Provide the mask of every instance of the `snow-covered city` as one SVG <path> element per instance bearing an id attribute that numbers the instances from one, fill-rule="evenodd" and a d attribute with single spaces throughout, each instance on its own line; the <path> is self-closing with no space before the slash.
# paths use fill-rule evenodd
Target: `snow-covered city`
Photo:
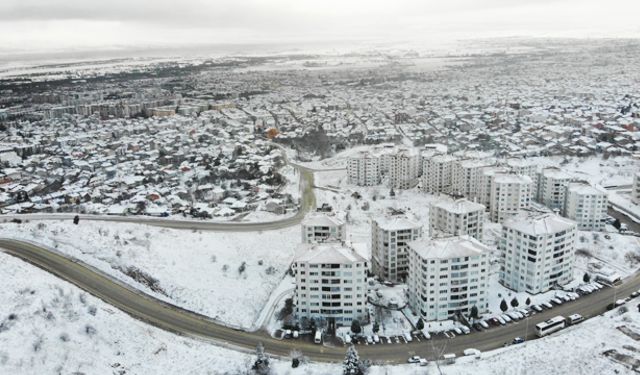
<path id="1" fill-rule="evenodd" d="M 0 277 L 0 374 L 309 374 L 314 375 L 453 374 L 634 374 L 640 369 L 640 35 L 628 37 L 615 21 L 607 26 L 612 34 L 568 34 L 546 31 L 558 18 L 545 16 L 552 10 L 569 17 L 573 0 L 530 7 L 484 0 L 481 7 L 459 0 L 472 30 L 490 30 L 470 20 L 482 14 L 510 32 L 424 41 L 372 42 L 375 27 L 357 22 L 347 29 L 367 41 L 280 43 L 287 28 L 264 23 L 265 16 L 296 21 L 295 30 L 315 30 L 316 19 L 334 19 L 336 30 L 347 30 L 342 17 L 353 10 L 306 4 L 290 9 L 280 0 L 270 7 L 238 5 L 221 0 L 218 9 L 229 17 L 197 13 L 160 4 L 146 17 L 174 15 L 195 22 L 218 20 L 220 26 L 201 26 L 202 36 L 223 31 L 241 9 L 256 20 L 247 30 L 262 30 L 269 43 L 187 44 L 146 39 L 153 22 L 132 32 L 130 45 L 77 37 L 74 46 L 47 47 L 40 31 L 1 38 L 0 57 Z M 391 5 L 370 4 L 369 17 L 386 19 L 387 11 L 410 23 L 428 19 L 427 12 L 450 18 L 448 8 L 400 1 L 417 12 L 413 17 Z M 46 27 L 73 40 L 68 26 L 102 12 L 62 0 L 60 9 L 75 15 Z M 41 10 L 37 18 L 59 14 L 42 1 L 9 1 L 0 11 L 20 21 L 27 10 Z M 112 8 L 129 9 L 132 18 L 121 20 L 123 30 L 129 29 L 145 0 L 128 4 L 117 0 Z M 597 12 L 587 0 L 576 28 Z M 503 15 L 536 28 L 537 32 L 522 32 Z M 97 19 L 77 26 L 97 32 Z M 169 26 L 188 34 L 192 26 Z M 381 22 L 382 31 L 399 21 Z"/>

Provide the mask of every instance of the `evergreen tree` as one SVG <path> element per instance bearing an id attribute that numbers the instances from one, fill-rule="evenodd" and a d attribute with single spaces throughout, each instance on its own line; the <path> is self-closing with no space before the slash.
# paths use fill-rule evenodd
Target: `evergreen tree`
<path id="1" fill-rule="evenodd" d="M 531 303 L 531 301 L 530 297 L 527 297 L 526 301 L 525 302 L 525 303 L 528 307 Z"/>
<path id="2" fill-rule="evenodd" d="M 353 320 L 351 326 L 351 330 L 354 334 L 358 334 L 362 331 L 360 323 L 357 319 L 355 320 Z"/>
<path id="3" fill-rule="evenodd" d="M 519 303 L 516 297 L 514 297 L 511 301 L 511 306 L 515 308 L 519 306 Z"/>
<path id="4" fill-rule="evenodd" d="M 271 373 L 269 366 L 269 360 L 268 356 L 264 352 L 264 348 L 262 344 L 263 343 L 259 343 L 256 349 L 256 360 L 252 368 L 256 374 L 261 375 L 267 375 Z"/>
<path id="5" fill-rule="evenodd" d="M 621 226 L 621 224 L 620 220 L 616 218 L 613 224 L 614 227 L 618 230 L 620 230 Z"/>
<path id="6" fill-rule="evenodd" d="M 343 375 L 364 375 L 366 368 L 362 362 L 360 361 L 359 356 L 354 346 L 352 345 L 348 348 L 345 359 L 343 363 Z"/>
<path id="7" fill-rule="evenodd" d="M 375 333 L 379 332 L 379 323 L 376 321 L 375 321 L 372 328 L 372 331 Z"/>
<path id="8" fill-rule="evenodd" d="M 420 330 L 424 329 L 424 323 L 422 319 L 423 318 L 419 318 L 416 324 L 416 329 Z"/>
<path id="9" fill-rule="evenodd" d="M 475 305 L 473 306 L 472 306 L 470 314 L 471 318 L 475 319 L 479 319 L 479 313 L 478 309 Z"/>
<path id="10" fill-rule="evenodd" d="M 73 221 L 74 224 L 77 225 L 78 225 L 79 221 L 80 220 L 78 215 L 75 215 Z"/>
<path id="11" fill-rule="evenodd" d="M 504 312 L 508 310 L 508 306 L 505 300 L 504 299 L 501 301 L 500 308 L 502 312 Z"/>
<path id="12" fill-rule="evenodd" d="M 583 277 L 583 282 L 588 283 L 590 282 L 591 278 L 589 274 L 585 272 L 584 276 Z"/>

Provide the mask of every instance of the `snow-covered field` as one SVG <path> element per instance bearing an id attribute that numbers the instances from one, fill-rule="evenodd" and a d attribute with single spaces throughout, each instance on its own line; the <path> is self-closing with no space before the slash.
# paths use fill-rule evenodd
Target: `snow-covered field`
<path id="1" fill-rule="evenodd" d="M 43 271 L 0 252 L 0 273 L 3 277 L 3 286 L 0 290 L 0 365 L 0 374 L 70 374 L 125 374 L 247 374 L 255 356 L 218 347 L 205 342 L 173 335 L 137 321 L 73 286 Z M 592 319 L 547 338 L 486 353 L 478 360 L 470 358 L 458 359 L 457 364 L 441 366 L 442 373 L 450 375 L 475 374 L 633 374 L 629 368 L 603 355 L 605 351 L 614 350 L 620 360 L 633 360 L 638 358 L 637 342 L 616 327 L 623 327 L 640 335 L 640 316 L 634 302 L 628 304 L 629 311 L 623 314 L 617 309 L 604 316 Z M 307 364 L 293 370 L 288 359 L 272 361 L 273 375 L 334 375 L 342 372 L 339 364 Z M 432 364 L 426 368 L 413 365 L 373 366 L 368 375 L 405 375 L 437 373 L 436 365 Z"/>
<path id="2" fill-rule="evenodd" d="M 0 224 L 0 236 L 31 240 L 53 247 L 62 252 L 77 258 L 145 292 L 182 307 L 214 318 L 225 324 L 246 329 L 257 329 L 256 320 L 271 294 L 279 285 L 291 262 L 300 234 L 298 227 L 282 230 L 253 233 L 221 233 L 164 229 L 150 226 L 102 222 L 82 221 L 77 226 L 68 221 L 32 222 L 17 225 L 12 223 Z M 154 280 L 140 282 L 126 276 L 136 268 Z"/>

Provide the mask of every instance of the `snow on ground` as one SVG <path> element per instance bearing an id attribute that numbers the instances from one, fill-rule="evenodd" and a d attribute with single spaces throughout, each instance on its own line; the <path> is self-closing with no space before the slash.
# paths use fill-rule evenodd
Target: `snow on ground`
<path id="1" fill-rule="evenodd" d="M 251 233 L 229 233 L 176 230 L 140 225 L 86 221 L 82 221 L 76 226 L 69 221 L 59 222 L 8 223 L 0 224 L 0 236 L 31 240 L 53 247 L 62 252 L 77 258 L 145 292 L 182 307 L 211 317 L 225 324 L 246 329 L 257 329 L 256 321 L 272 292 L 278 287 L 293 258 L 296 245 L 299 241 L 299 227 L 282 230 Z M 124 274 L 135 267 L 157 281 L 141 283 Z"/>
<path id="2" fill-rule="evenodd" d="M 624 213 L 628 212 L 630 214 L 635 216 L 635 218 L 631 216 L 629 217 L 636 222 L 640 222 L 640 213 L 640 205 L 633 203 L 631 199 L 631 190 L 617 190 L 613 191 L 609 191 L 608 198 L 610 202 L 619 207 L 613 207 Z"/>
<path id="3" fill-rule="evenodd" d="M 218 347 L 202 341 L 177 336 L 149 326 L 136 320 L 73 286 L 39 269 L 8 255 L 0 253 L 0 272 L 3 276 L 3 286 L 0 290 L 0 361 L 0 373 L 15 374 L 77 373 L 94 374 L 118 373 L 122 370 L 129 374 L 179 373 L 184 374 L 246 374 L 255 356 Z M 628 303 L 629 311 L 625 313 L 619 308 L 601 317 L 596 317 L 548 337 L 482 354 L 482 359 L 460 358 L 454 365 L 441 365 L 441 372 L 449 375 L 522 374 L 633 374 L 628 367 L 609 358 L 616 355 L 617 360 L 628 361 L 638 360 L 638 342 L 628 335 L 640 334 L 640 318 L 635 301 Z M 340 364 L 307 364 L 292 370 L 289 360 L 272 360 L 273 375 L 334 375 L 341 372 Z M 373 366 L 368 375 L 408 375 L 438 372 L 433 363 L 426 368 L 415 365 Z"/>
<path id="4" fill-rule="evenodd" d="M 599 263 L 623 276 L 631 273 L 637 268 L 640 261 L 640 238 L 632 235 L 625 235 L 617 233 L 612 226 L 606 226 L 607 232 L 578 232 L 578 238 L 576 244 L 576 250 L 578 255 L 576 261 L 576 268 L 580 269 L 582 273 L 589 270 L 587 264 L 593 262 Z"/>

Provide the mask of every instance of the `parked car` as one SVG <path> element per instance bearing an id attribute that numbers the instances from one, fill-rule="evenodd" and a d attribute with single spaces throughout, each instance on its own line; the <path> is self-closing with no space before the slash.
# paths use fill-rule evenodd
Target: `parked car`
<path id="1" fill-rule="evenodd" d="M 373 344 L 373 338 L 370 336 L 366 336 L 366 340 L 367 344 Z"/>
<path id="2" fill-rule="evenodd" d="M 483 328 L 488 329 L 489 327 L 488 323 L 485 321 L 480 321 L 479 323 Z"/>
<path id="3" fill-rule="evenodd" d="M 512 342 L 512 344 L 517 344 L 524 343 L 524 338 L 520 337 L 516 337 Z"/>
<path id="4" fill-rule="evenodd" d="M 553 305 L 551 303 L 547 302 L 543 302 L 541 305 L 546 308 L 548 309 L 552 309 L 553 307 Z"/>
<path id="5" fill-rule="evenodd" d="M 532 307 L 535 311 L 540 312 L 544 311 L 543 310 L 543 308 L 541 306 L 537 305 L 533 305 Z"/>
<path id="6" fill-rule="evenodd" d="M 569 325 L 575 324 L 583 320 L 584 319 L 582 315 L 578 314 L 573 314 L 569 316 L 568 316 L 566 320 Z"/>
<path id="7" fill-rule="evenodd" d="M 627 302 L 623 299 L 617 299 L 619 300 L 615 301 L 615 306 L 617 307 L 625 304 Z"/>
<path id="8" fill-rule="evenodd" d="M 501 325 L 506 325 L 507 321 L 502 317 L 504 316 L 499 316 L 495 318 L 499 323 Z"/>
<path id="9" fill-rule="evenodd" d="M 463 333 L 463 331 L 458 327 L 454 327 L 453 330 L 457 335 L 462 335 Z"/>
<path id="10" fill-rule="evenodd" d="M 408 363 L 419 363 L 421 358 L 418 356 L 412 356 L 408 359 Z"/>
<path id="11" fill-rule="evenodd" d="M 373 337 L 374 344 L 375 342 L 376 344 L 380 343 L 380 339 L 378 335 L 376 334 L 374 334 Z"/>
<path id="12" fill-rule="evenodd" d="M 558 305 L 564 304 L 562 303 L 564 302 L 560 299 L 556 297 L 555 297 L 550 300 L 550 301 L 555 304 Z"/>
<path id="13" fill-rule="evenodd" d="M 504 314 L 503 313 L 500 317 L 507 323 L 511 322 L 513 320 L 508 316 L 510 315 Z"/>
<path id="14" fill-rule="evenodd" d="M 347 344 L 351 344 L 352 342 L 351 336 L 349 334 L 345 334 L 344 339 L 344 343 Z"/>
<path id="15" fill-rule="evenodd" d="M 428 363 L 427 359 L 423 358 L 420 358 L 419 362 L 418 362 L 420 366 L 427 366 L 428 364 Z"/>
<path id="16" fill-rule="evenodd" d="M 469 327 L 463 325 L 463 326 L 460 327 L 460 329 L 465 335 L 470 333 L 471 332 L 469 328 Z"/>

